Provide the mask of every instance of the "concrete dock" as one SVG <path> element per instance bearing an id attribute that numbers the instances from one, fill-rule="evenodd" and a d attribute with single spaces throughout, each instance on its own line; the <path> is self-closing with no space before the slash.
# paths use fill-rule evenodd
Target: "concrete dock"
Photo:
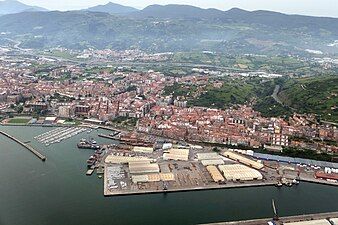
<path id="1" fill-rule="evenodd" d="M 307 221 L 324 219 L 331 218 L 337 218 L 338 216 L 338 212 L 331 212 L 329 213 L 321 213 L 315 214 L 301 215 L 284 217 L 280 217 L 278 221 L 275 221 L 275 224 L 280 225 L 284 224 L 285 223 L 296 222 Z M 224 222 L 204 224 L 205 225 L 261 225 L 268 224 L 269 221 L 272 221 L 272 218 L 267 218 L 265 219 L 250 220 L 244 221 Z"/>
<path id="2" fill-rule="evenodd" d="M 27 149 L 40 159 L 40 160 L 45 161 L 46 159 L 46 157 L 32 147 L 24 143 L 12 136 L 2 131 L 0 131 L 0 135 L 1 134 L 11 139 L 21 145 Z"/>
<path id="3" fill-rule="evenodd" d="M 102 134 L 98 134 L 99 137 L 113 140 L 118 140 L 118 139 L 109 135 Z"/>

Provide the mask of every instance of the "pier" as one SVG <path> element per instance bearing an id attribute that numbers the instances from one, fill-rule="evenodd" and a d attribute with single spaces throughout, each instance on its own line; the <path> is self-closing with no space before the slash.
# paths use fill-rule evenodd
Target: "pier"
<path id="1" fill-rule="evenodd" d="M 1 134 L 11 139 L 24 147 L 31 152 L 41 160 L 44 161 L 46 160 L 46 157 L 32 147 L 24 143 L 12 136 L 2 131 L 0 131 L 0 135 Z"/>
<path id="2" fill-rule="evenodd" d="M 279 225 L 281 224 L 293 222 L 298 222 L 302 221 L 302 222 L 315 220 L 331 218 L 337 218 L 338 216 L 338 212 L 331 212 L 327 213 L 321 213 L 315 214 L 301 215 L 284 217 L 280 217 L 278 221 L 275 221 L 275 224 Z M 259 225 L 268 224 L 268 222 L 273 220 L 271 218 L 268 218 L 264 219 L 251 220 L 243 221 L 223 222 L 216 223 L 202 224 L 205 225 Z"/>

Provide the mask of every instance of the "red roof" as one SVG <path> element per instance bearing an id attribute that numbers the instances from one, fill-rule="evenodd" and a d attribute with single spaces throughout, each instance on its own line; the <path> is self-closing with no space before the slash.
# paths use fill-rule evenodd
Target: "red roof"
<path id="1" fill-rule="evenodd" d="M 327 179 L 334 180 L 338 180 L 338 174 L 334 173 L 328 174 L 329 173 L 319 172 L 320 171 L 316 172 L 315 176 L 316 178 Z"/>

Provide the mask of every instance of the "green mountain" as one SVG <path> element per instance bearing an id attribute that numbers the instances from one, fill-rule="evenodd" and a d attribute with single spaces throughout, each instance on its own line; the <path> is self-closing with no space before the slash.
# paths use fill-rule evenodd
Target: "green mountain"
<path id="1" fill-rule="evenodd" d="M 125 14 L 135 12 L 139 11 L 138 10 L 138 9 L 131 7 L 125 6 L 118 4 L 110 2 L 104 5 L 100 5 L 92 7 L 89 8 L 84 11 L 101 12 L 103 12 L 113 14 Z"/>
<path id="2" fill-rule="evenodd" d="M 139 11 L 127 13 L 123 15 L 113 15 L 109 13 L 82 11 L 55 12 L 26 12 L 15 14 L 0 16 L 0 30 L 7 34 L 0 37 L 13 39 L 22 42 L 21 47 L 34 48 L 40 48 L 60 46 L 71 48 L 85 48 L 89 47 L 123 49 L 137 48 L 152 52 L 177 51 L 199 51 L 204 50 L 225 52 L 233 54 L 250 53 L 286 54 L 293 53 L 304 53 L 304 49 L 313 49 L 331 53 L 338 53 L 338 48 L 326 46 L 338 38 L 338 19 L 330 18 L 289 15 L 265 11 L 257 11 L 251 12 L 238 9 L 234 9 L 227 11 L 222 11 L 214 9 L 203 9 L 191 6 L 179 5 L 158 6 L 154 5 Z"/>
<path id="3" fill-rule="evenodd" d="M 320 115 L 322 119 L 334 122 L 338 122 L 338 76 L 325 76 L 323 77 L 315 77 L 295 79 L 291 79 L 284 83 L 279 94 L 278 95 L 284 104 L 298 112 L 305 113 L 314 113 Z"/>

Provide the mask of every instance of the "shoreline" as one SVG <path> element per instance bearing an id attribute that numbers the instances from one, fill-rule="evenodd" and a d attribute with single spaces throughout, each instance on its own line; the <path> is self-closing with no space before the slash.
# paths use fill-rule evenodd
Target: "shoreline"
<path id="1" fill-rule="evenodd" d="M 113 192 L 109 192 L 106 188 L 106 178 L 104 181 L 104 196 L 109 197 L 115 196 L 132 195 L 150 194 L 165 193 L 181 192 L 196 191 L 222 189 L 245 188 L 250 187 L 275 186 L 276 182 L 272 182 L 248 183 L 242 184 L 244 183 L 234 184 L 216 185 L 212 185 L 200 187 L 194 187 L 180 188 L 168 190 L 141 190 L 133 191 L 129 190 L 119 191 L 115 193 Z M 312 183 L 324 185 L 334 186 L 338 187 L 338 182 L 332 182 L 320 179 L 304 177 L 299 177 L 299 181 Z M 34 125 L 24 124 L 6 124 L 0 123 L 1 126 L 11 126 L 18 127 L 22 126 L 33 127 L 62 127 L 68 125 L 60 125 L 56 124 L 48 125 L 38 124 Z M 117 130 L 117 129 L 105 126 L 98 126 L 99 128 L 109 130 Z M 73 126 L 88 126 L 88 124 L 81 124 L 79 125 L 70 125 Z"/>
<path id="2" fill-rule="evenodd" d="M 238 189 L 245 188 L 258 187 L 262 187 L 275 186 L 275 182 L 250 183 L 244 184 L 239 184 L 217 185 L 213 185 L 201 187 L 183 188 L 167 190 L 151 190 L 145 191 L 141 190 L 135 191 L 131 191 L 127 190 L 123 191 L 119 191 L 115 193 L 109 192 L 106 187 L 106 180 L 104 177 L 104 196 L 107 197 L 122 196 L 135 195 L 156 194 L 163 194 L 179 192 L 183 192 L 204 191 L 212 190 L 227 189 Z M 338 183 L 331 183 L 323 181 L 318 181 L 307 179 L 302 179 L 299 181 L 303 182 L 312 183 L 321 185 L 334 186 L 338 187 Z M 280 188 L 284 188 L 287 186 L 282 186 L 284 187 L 280 187 Z M 290 188 L 292 187 L 288 187 L 286 188 Z"/>
<path id="3" fill-rule="evenodd" d="M 104 185 L 104 196 L 107 197 L 122 196 L 133 195 L 154 194 L 163 194 L 179 192 L 183 192 L 202 191 L 212 190 L 225 189 L 236 189 L 254 187 L 260 187 L 273 186 L 276 184 L 273 182 L 267 182 L 265 183 L 244 184 L 239 184 L 221 185 L 215 186 L 217 185 L 213 185 L 201 187 L 183 188 L 167 190 L 149 190 L 145 191 L 141 190 L 135 191 L 128 191 L 128 190 L 116 192 L 117 193 L 107 193 L 110 191 L 106 190 L 106 185 Z M 105 179 L 104 184 L 106 181 Z"/>

